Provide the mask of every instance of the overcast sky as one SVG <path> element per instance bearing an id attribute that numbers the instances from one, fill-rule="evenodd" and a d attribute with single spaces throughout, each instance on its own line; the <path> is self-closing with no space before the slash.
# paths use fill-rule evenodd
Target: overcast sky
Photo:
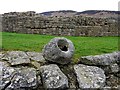
<path id="1" fill-rule="evenodd" d="M 0 0 L 0 14 L 9 12 L 13 12 L 17 11 L 15 12 L 30 11 L 36 11 L 38 13 L 48 11 L 64 10 L 73 10 L 77 11 L 92 10 L 113 10 L 117 11 L 118 9 L 118 3 L 120 0 Z"/>

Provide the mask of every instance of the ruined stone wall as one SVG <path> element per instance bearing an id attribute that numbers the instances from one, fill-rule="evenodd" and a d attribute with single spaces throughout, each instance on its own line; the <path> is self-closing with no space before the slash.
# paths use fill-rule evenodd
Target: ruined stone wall
<path id="1" fill-rule="evenodd" d="M 0 31 L 2 31 L 2 15 L 0 15 Z"/>
<path id="2" fill-rule="evenodd" d="M 64 17 L 61 16 L 57 17 L 51 17 L 43 16 L 34 12 L 10 12 L 12 13 L 7 13 L 3 14 L 3 31 L 12 32 L 26 33 L 33 34 L 53 35 L 66 36 L 117 36 L 118 30 L 117 26 L 117 22 L 109 19 L 96 18 L 84 17 L 80 16 Z"/>

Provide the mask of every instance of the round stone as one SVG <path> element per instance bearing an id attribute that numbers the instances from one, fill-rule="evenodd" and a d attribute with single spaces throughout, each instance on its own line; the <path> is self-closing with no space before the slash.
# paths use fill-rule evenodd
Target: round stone
<path id="1" fill-rule="evenodd" d="M 71 59 L 74 53 L 74 48 L 75 50 L 73 43 L 69 40 L 63 37 L 55 37 L 57 38 L 53 38 L 47 45 L 46 44 L 43 50 L 43 56 L 45 59 L 46 60 L 54 62 L 61 64 L 66 64 L 72 61 L 71 60 Z"/>

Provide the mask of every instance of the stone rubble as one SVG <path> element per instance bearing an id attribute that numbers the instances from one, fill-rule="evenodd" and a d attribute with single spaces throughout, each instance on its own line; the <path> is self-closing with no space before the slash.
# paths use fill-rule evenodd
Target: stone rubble
<path id="1" fill-rule="evenodd" d="M 37 61 L 38 62 L 45 62 L 44 57 L 43 59 L 42 53 L 32 52 L 26 52 L 30 59 L 33 60 Z"/>
<path id="2" fill-rule="evenodd" d="M 6 88 L 14 89 L 27 88 L 29 88 L 33 89 L 37 87 L 37 81 L 36 74 L 36 70 L 33 68 L 21 68 L 23 69 L 19 68 L 15 68 L 15 72 L 16 71 L 12 80 L 11 79 L 11 84 Z"/>
<path id="3" fill-rule="evenodd" d="M 103 70 L 100 68 L 93 66 L 88 66 L 80 64 L 76 65 L 75 64 L 74 68 L 77 78 L 79 85 L 80 88 L 83 89 L 89 88 L 93 89 L 96 88 L 100 88 L 104 86 L 105 85 L 106 77 Z"/>
<path id="4" fill-rule="evenodd" d="M 114 64 L 120 62 L 120 52 L 112 52 L 114 53 L 100 55 L 90 56 L 85 56 L 81 57 L 80 63 L 81 61 L 83 64 L 92 65 L 98 65 L 96 66 L 100 65 L 104 66 Z"/>
<path id="5" fill-rule="evenodd" d="M 67 78 L 62 72 L 57 65 L 53 64 L 49 65 L 41 66 L 40 70 L 41 72 L 43 83 L 45 88 L 50 89 L 56 88 L 63 89 L 68 88 L 68 79 Z"/>
<path id="6" fill-rule="evenodd" d="M 115 64 L 108 65 L 103 67 L 104 66 L 99 66 L 107 73 L 118 73 L 120 71 L 120 67 L 119 66 L 116 62 Z"/>
<path id="7" fill-rule="evenodd" d="M 106 81 L 106 85 L 109 86 L 114 86 L 111 88 L 115 88 L 119 87 L 118 90 L 120 89 L 119 85 L 120 87 L 120 77 L 115 76 L 117 75 L 111 74 L 107 76 Z"/>
<path id="8" fill-rule="evenodd" d="M 114 52 L 112 53 L 99 55 L 91 56 L 84 56 L 80 58 L 80 61 L 82 64 L 91 65 L 97 66 L 101 68 L 106 72 L 104 73 L 118 73 L 120 70 L 120 52 Z"/>
<path id="9" fill-rule="evenodd" d="M 6 58 L 7 60 L 8 58 L 9 63 L 12 65 L 27 64 L 31 63 L 30 62 L 30 59 L 29 58 L 26 54 L 25 52 L 21 51 L 10 51 L 12 52 L 7 52 L 3 58 L 5 59 Z M 4 58 L 4 57 L 5 57 L 5 58 Z"/>
<path id="10" fill-rule="evenodd" d="M 17 90 L 15 89 L 19 89 L 21 90 L 23 88 L 32 88 L 30 89 L 37 87 L 37 84 L 36 71 L 34 68 L 20 67 L 22 68 L 16 68 L 8 66 L 5 65 L 4 62 L 0 62 L 0 80 L 1 78 L 0 83 L 0 89 L 6 89 L 4 90 L 9 89 L 7 90 L 11 89 L 10 90 L 12 89 Z"/>
<path id="11" fill-rule="evenodd" d="M 0 53 L 0 60 L 2 58 L 4 54 L 1 52 Z"/>
<path id="12" fill-rule="evenodd" d="M 3 71 L 3 67 L 4 63 L 0 61 L 0 90 L 4 87 L 2 79 Z"/>

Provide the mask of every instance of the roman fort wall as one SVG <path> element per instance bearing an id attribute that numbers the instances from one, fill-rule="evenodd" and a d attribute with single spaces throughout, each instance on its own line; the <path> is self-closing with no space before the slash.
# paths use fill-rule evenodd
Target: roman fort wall
<path id="1" fill-rule="evenodd" d="M 23 33 L 30 34 L 34 34 L 49 35 L 66 36 L 117 36 L 118 34 L 118 32 L 117 21 L 113 20 L 114 19 L 100 18 L 96 18 L 86 17 L 74 15 L 70 17 L 62 16 L 45 16 L 31 11 L 29 12 L 15 12 L 7 13 L 3 14 L 2 23 L 2 31 L 11 32 Z"/>

